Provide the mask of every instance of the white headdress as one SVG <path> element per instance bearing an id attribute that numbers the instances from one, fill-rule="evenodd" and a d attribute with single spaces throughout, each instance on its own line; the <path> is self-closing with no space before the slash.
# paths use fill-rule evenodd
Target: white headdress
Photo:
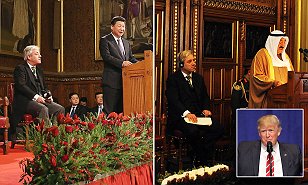
<path id="1" fill-rule="evenodd" d="M 288 57 L 287 59 L 285 51 L 289 41 L 289 39 L 286 35 L 286 34 L 281 31 L 277 30 L 273 31 L 272 31 L 268 37 L 266 42 L 265 47 L 269 53 L 272 59 L 273 66 L 280 67 L 287 67 L 289 72 L 290 71 L 291 71 L 290 63 Z M 285 47 L 284 47 L 281 56 L 282 54 L 282 60 L 278 58 L 277 53 L 278 45 L 280 41 L 281 37 L 282 38 L 286 39 Z"/>

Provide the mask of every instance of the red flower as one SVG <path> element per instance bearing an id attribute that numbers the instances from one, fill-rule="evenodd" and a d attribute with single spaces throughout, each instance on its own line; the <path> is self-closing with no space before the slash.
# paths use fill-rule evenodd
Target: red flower
<path id="1" fill-rule="evenodd" d="M 79 129 L 78 125 L 74 125 L 73 128 L 75 131 L 78 131 Z"/>
<path id="2" fill-rule="evenodd" d="M 43 118 L 39 125 L 35 126 L 35 128 L 38 132 L 42 132 L 44 128 L 44 120 Z"/>
<path id="3" fill-rule="evenodd" d="M 75 118 L 76 115 L 77 117 L 76 113 L 74 116 L 75 119 L 73 120 L 74 124 L 78 125 L 78 123 L 79 125 L 81 121 L 80 120 L 78 117 Z"/>
<path id="4" fill-rule="evenodd" d="M 77 147 L 79 142 L 79 140 L 78 139 L 74 139 L 73 143 L 72 141 L 72 146 Z"/>
<path id="5" fill-rule="evenodd" d="M 70 157 L 66 154 L 67 155 L 62 156 L 61 160 L 62 160 L 63 163 L 67 162 L 69 158 Z"/>
<path id="6" fill-rule="evenodd" d="M 48 149 L 48 145 L 45 143 L 43 144 L 42 145 L 42 151 L 43 153 L 47 153 Z"/>
<path id="7" fill-rule="evenodd" d="M 68 142 L 64 141 L 60 141 L 60 144 L 64 146 L 68 146 Z"/>
<path id="8" fill-rule="evenodd" d="M 117 119 L 118 115 L 116 112 L 112 112 L 108 115 L 107 119 Z"/>
<path id="9" fill-rule="evenodd" d="M 64 123 L 65 124 L 73 124 L 74 122 L 74 120 L 70 117 L 66 117 Z"/>
<path id="10" fill-rule="evenodd" d="M 118 115 L 118 119 L 122 120 L 123 116 L 123 113 L 121 113 Z"/>
<path id="11" fill-rule="evenodd" d="M 139 142 L 137 140 L 133 145 L 133 146 L 138 147 L 139 146 Z"/>
<path id="12" fill-rule="evenodd" d="M 63 113 L 59 113 L 61 114 L 58 114 L 57 119 L 58 123 L 63 124 L 64 123 L 65 115 Z"/>
<path id="13" fill-rule="evenodd" d="M 115 123 L 115 121 L 113 120 L 109 120 L 108 123 L 108 125 L 114 125 Z"/>
<path id="14" fill-rule="evenodd" d="M 59 134 L 59 130 L 57 126 L 51 126 L 53 127 L 49 128 L 49 132 L 51 132 L 54 137 L 58 136 Z"/>
<path id="15" fill-rule="evenodd" d="M 115 125 L 117 126 L 121 126 L 122 124 L 122 122 L 118 119 L 117 121 L 116 119 Z"/>
<path id="16" fill-rule="evenodd" d="M 72 133 L 73 131 L 73 127 L 69 125 L 66 125 L 65 127 L 65 131 L 68 133 Z"/>
<path id="17" fill-rule="evenodd" d="M 130 120 L 131 119 L 127 116 L 123 116 L 123 117 L 122 121 L 125 122 Z"/>
<path id="18" fill-rule="evenodd" d="M 141 132 L 137 132 L 133 134 L 132 137 L 140 137 L 141 136 Z"/>
<path id="19" fill-rule="evenodd" d="M 87 122 L 79 122 L 80 125 L 85 126 L 87 125 Z"/>
<path id="20" fill-rule="evenodd" d="M 126 130 L 124 134 L 126 136 L 128 136 L 130 134 L 130 130 Z"/>
<path id="21" fill-rule="evenodd" d="M 92 147 L 94 149 L 98 147 L 100 145 L 98 143 L 94 143 Z"/>
<path id="22" fill-rule="evenodd" d="M 107 154 L 109 152 L 104 148 L 102 148 L 99 152 L 99 154 Z"/>
<path id="23" fill-rule="evenodd" d="M 53 155 L 51 155 L 50 160 L 50 164 L 54 167 L 58 166 L 57 165 L 56 157 Z"/>
<path id="24" fill-rule="evenodd" d="M 103 120 L 105 116 L 105 114 L 106 113 L 102 112 L 98 115 L 98 119 Z"/>
<path id="25" fill-rule="evenodd" d="M 107 125 L 108 124 L 108 120 L 102 120 L 102 125 Z"/>
<path id="26" fill-rule="evenodd" d="M 94 129 L 95 128 L 95 124 L 91 122 L 89 122 L 88 125 L 88 127 L 90 131 Z"/>

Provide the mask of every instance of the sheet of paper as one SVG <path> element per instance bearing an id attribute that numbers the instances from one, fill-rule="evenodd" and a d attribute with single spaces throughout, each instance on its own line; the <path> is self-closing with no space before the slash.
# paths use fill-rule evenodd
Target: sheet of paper
<path id="1" fill-rule="evenodd" d="M 188 118 L 184 118 L 184 120 L 188 123 L 200 125 L 205 125 L 209 126 L 212 125 L 212 121 L 210 117 L 198 117 L 197 119 L 197 123 L 194 123 L 188 120 Z"/>

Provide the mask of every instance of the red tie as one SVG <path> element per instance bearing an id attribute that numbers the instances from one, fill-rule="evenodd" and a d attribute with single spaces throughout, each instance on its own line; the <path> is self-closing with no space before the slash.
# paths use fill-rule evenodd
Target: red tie
<path id="1" fill-rule="evenodd" d="M 266 169 L 266 176 L 274 176 L 274 160 L 273 155 L 269 153 L 267 156 Z M 270 171 L 270 167 L 272 167 L 272 172 Z M 270 161 L 271 161 L 271 165 L 270 166 Z M 271 157 L 271 160 L 270 159 Z"/>

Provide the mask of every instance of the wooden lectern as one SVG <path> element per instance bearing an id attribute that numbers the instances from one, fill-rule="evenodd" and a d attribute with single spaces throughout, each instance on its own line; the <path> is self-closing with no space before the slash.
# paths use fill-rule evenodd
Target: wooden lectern
<path id="1" fill-rule="evenodd" d="M 133 112 L 144 113 L 148 111 L 152 113 L 153 107 L 153 60 L 152 51 L 148 50 L 144 52 L 144 60 L 141 61 L 129 66 L 122 69 L 123 87 L 123 107 L 124 115 L 127 115 Z"/>
<path id="2" fill-rule="evenodd" d="M 308 73 L 297 72 L 289 71 L 288 74 L 288 83 L 272 89 L 269 91 L 268 96 L 267 104 L 268 102 L 268 108 L 300 108 L 304 109 L 304 152 L 305 172 L 308 165 Z M 305 177 L 308 178 L 306 172 L 305 173 Z"/>

